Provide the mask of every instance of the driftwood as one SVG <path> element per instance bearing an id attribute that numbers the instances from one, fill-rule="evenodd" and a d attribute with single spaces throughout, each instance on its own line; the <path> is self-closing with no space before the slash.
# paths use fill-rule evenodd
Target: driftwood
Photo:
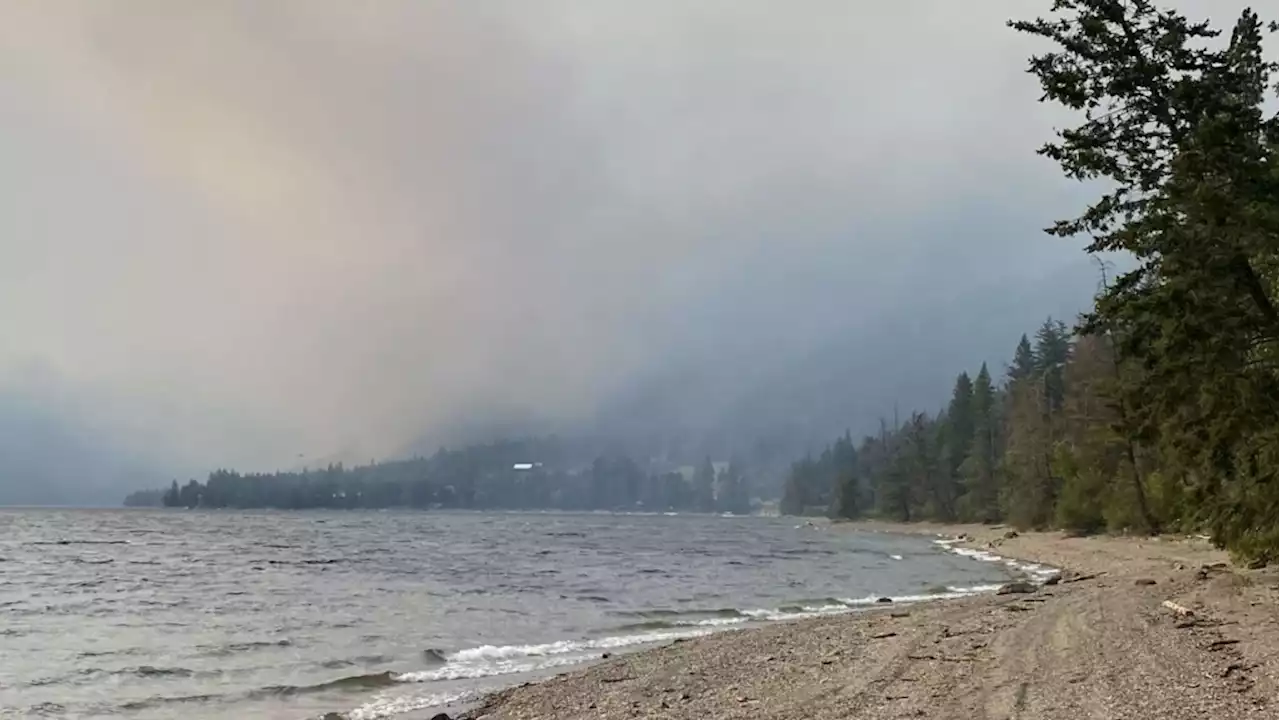
<path id="1" fill-rule="evenodd" d="M 1191 609 L 1174 602 L 1171 600 L 1162 601 L 1162 607 L 1166 608 L 1172 611 L 1179 617 L 1191 617 L 1195 614 Z"/>
<path id="2" fill-rule="evenodd" d="M 1062 582 L 1067 583 L 1072 583 L 1081 582 L 1098 578 L 1106 574 L 1105 572 L 1099 572 L 1095 573 L 1078 575 L 1072 575 L 1065 578 Z"/>
<path id="3" fill-rule="evenodd" d="M 1221 639 L 1209 643 L 1204 649 L 1211 651 L 1216 651 L 1232 645 L 1238 644 L 1240 641 L 1237 639 Z"/>
<path id="4" fill-rule="evenodd" d="M 910 654 L 905 657 L 910 660 L 923 661 L 956 662 L 954 663 L 967 662 L 972 662 L 976 658 L 969 656 L 950 657 L 931 654 L 911 655 Z"/>

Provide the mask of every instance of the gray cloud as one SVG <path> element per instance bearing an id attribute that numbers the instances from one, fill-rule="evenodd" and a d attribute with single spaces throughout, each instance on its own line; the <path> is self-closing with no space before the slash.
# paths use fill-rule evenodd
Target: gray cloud
<path id="1" fill-rule="evenodd" d="M 0 385 L 33 398 L 32 363 L 75 401 L 64 413 L 100 436 L 174 466 L 280 466 L 301 453 L 365 457 L 396 452 L 459 421 L 513 413 L 572 425 L 620 412 L 679 377 L 702 379 L 671 408 L 705 405 L 708 424 L 743 403 L 759 383 L 841 341 L 827 367 L 871 345 L 890 368 L 868 368 L 854 394 L 904 379 L 893 352 L 917 347 L 905 331 L 921 316 L 958 345 L 912 367 L 936 368 L 937 379 L 1002 351 L 987 339 L 1086 302 L 1093 272 L 1073 244 L 1041 237 L 1038 228 L 1075 207 L 1083 195 L 1031 151 L 1049 135 L 1055 117 L 1022 69 L 1034 45 L 1002 27 L 1006 17 L 1033 10 L 1020 2 L 882 4 L 740 2 L 366 3 L 310 0 L 272 3 L 71 3 L 7 6 L 0 27 L 0 59 L 13 75 L 0 94 L 0 328 Z M 968 339 L 943 329 L 966 323 L 987 329 Z"/>

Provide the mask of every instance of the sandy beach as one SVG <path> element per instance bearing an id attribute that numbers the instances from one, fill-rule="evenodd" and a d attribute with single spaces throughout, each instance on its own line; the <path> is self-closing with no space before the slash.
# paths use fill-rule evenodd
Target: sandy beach
<path id="1" fill-rule="evenodd" d="M 463 716 L 473 720 L 661 718 L 819 720 L 842 718 L 1140 719 L 1273 718 L 1277 716 L 1277 576 L 1275 568 L 1248 570 L 1231 567 L 1225 554 L 1196 539 L 1068 538 L 1056 533 L 1009 534 L 1006 528 L 956 525 L 901 525 L 867 522 L 824 525 L 822 532 L 891 532 L 967 538 L 957 545 L 1063 569 L 1061 581 L 1029 591 L 897 606 L 722 633 L 607 659 L 593 666 L 491 695 Z"/>

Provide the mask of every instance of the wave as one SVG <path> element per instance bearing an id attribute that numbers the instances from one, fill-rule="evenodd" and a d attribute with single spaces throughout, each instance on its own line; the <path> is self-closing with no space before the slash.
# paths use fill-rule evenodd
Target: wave
<path id="1" fill-rule="evenodd" d="M 880 596 L 869 596 L 864 598 L 839 598 L 823 604 L 789 605 L 773 608 L 747 610 L 743 613 L 755 621 L 774 622 L 796 620 L 853 612 L 884 603 Z M 951 594 L 930 594 L 915 596 L 897 596 L 889 599 L 893 603 L 907 603 L 951 597 Z"/>
<path id="2" fill-rule="evenodd" d="M 1032 580 L 1038 582 L 1043 582 L 1049 578 L 1060 574 L 1060 569 L 1038 563 L 1027 562 L 999 555 L 982 549 L 961 547 L 955 546 L 962 540 L 954 538 L 943 538 L 932 541 L 936 544 L 955 554 L 983 562 L 996 563 L 1002 563 L 1007 567 L 1019 573 L 1026 575 Z"/>
<path id="3" fill-rule="evenodd" d="M 388 671 L 350 675 L 319 683 L 306 685 L 276 685 L 259 688 L 244 694 L 251 699 L 293 696 L 336 691 L 360 692 L 386 689 L 398 685 L 483 678 L 538 671 L 579 664 L 599 657 L 600 651 L 664 642 L 707 634 L 711 629 L 688 629 L 680 631 L 655 631 L 581 640 L 567 640 L 549 643 L 522 645 L 485 645 L 450 653 L 429 649 L 423 652 L 423 660 L 434 668 L 407 672 Z M 408 703 L 414 707 L 404 711 L 436 706 L 453 701 L 435 696 L 425 698 L 415 697 L 381 700 L 348 713 L 348 717 L 385 717 L 393 714 L 392 709 Z M 147 703 L 189 701 L 194 698 L 176 699 L 155 698 Z"/>
<path id="4" fill-rule="evenodd" d="M 372 655 L 365 655 L 348 658 L 333 658 L 321 661 L 317 664 L 327 669 L 339 669 L 361 665 L 365 666 L 383 664 L 393 662 L 395 659 L 387 655 L 376 654 Z"/>
<path id="5" fill-rule="evenodd" d="M 478 678 L 532 672 L 581 663 L 598 658 L 601 651 L 629 648 L 703 636 L 735 625 L 792 620 L 859 611 L 883 603 L 883 597 L 874 595 L 861 598 L 816 598 L 774 608 L 723 608 L 695 611 L 659 609 L 632 611 L 617 611 L 614 615 L 635 618 L 639 621 L 610 628 L 612 635 L 576 640 L 562 640 L 548 643 L 511 645 L 483 645 L 443 655 L 444 663 L 436 668 L 390 675 L 398 682 L 419 683 Z M 941 599 L 958 598 L 994 591 L 999 585 L 981 585 L 969 587 L 947 587 L 944 591 L 923 594 L 893 596 L 892 603 L 905 604 Z"/>
<path id="6" fill-rule="evenodd" d="M 548 643 L 516 645 L 484 645 L 448 654 L 445 664 L 436 668 L 399 674 L 395 676 L 398 681 L 417 683 L 482 678 L 494 676 L 533 672 L 582 663 L 597 658 L 602 651 L 667 642 L 709 634 L 712 628 L 672 628 L 577 640 L 564 640 Z"/>
<path id="7" fill-rule="evenodd" d="M 602 631 L 600 636 L 525 644 L 487 644 L 449 652 L 436 649 L 425 649 L 420 657 L 421 669 L 404 672 L 389 671 L 349 675 L 317 684 L 270 686 L 251 692 L 252 697 L 288 696 L 332 691 L 379 692 L 365 704 L 345 714 L 349 719 L 380 718 L 441 706 L 456 699 L 453 695 L 408 692 L 406 685 L 489 678 L 546 671 L 589 662 L 608 652 L 703 636 L 733 627 L 817 617 L 866 610 L 890 600 L 894 605 L 963 597 L 995 591 L 1000 585 L 986 584 L 965 587 L 940 586 L 923 593 L 885 597 L 874 595 L 850 598 L 836 597 L 804 598 L 766 608 L 721 607 L 695 610 L 658 608 L 613 611 L 608 614 L 623 619 L 625 623 Z M 944 548 L 986 562 L 1010 562 L 1022 570 L 1026 564 L 1005 559 L 985 551 L 954 547 L 942 541 Z M 241 643 L 235 650 L 269 646 L 272 642 Z"/>
<path id="8" fill-rule="evenodd" d="M 118 669 L 107 669 L 94 667 L 78 669 L 65 674 L 41 678 L 30 681 L 27 685 L 34 687 L 94 682 L 102 678 L 113 677 L 161 678 L 209 677 L 219 675 L 219 670 L 199 671 L 181 667 L 162 667 L 143 665 Z M 98 653 L 99 657 L 108 653 Z"/>
<path id="9" fill-rule="evenodd" d="M 403 682 L 397 674 L 388 672 L 353 675 L 311 685 L 280 685 L 264 687 L 242 693 L 226 694 L 205 694 L 178 696 L 159 696 L 127 702 L 118 706 L 119 710 L 132 711 L 162 707 L 173 704 L 223 702 L 248 699 L 253 700 L 286 697 L 315 693 L 337 691 L 361 692 L 388 688 Z M 346 715 L 350 718 L 372 718 L 389 717 L 391 714 L 378 714 L 358 709 Z M 454 700 L 444 698 L 440 705 Z M 432 707 L 431 703 L 419 707 Z"/>
<path id="10" fill-rule="evenodd" d="M 293 643 L 287 639 L 279 639 L 281 640 L 236 642 L 215 646 L 206 645 L 197 647 L 200 655 L 216 657 L 223 656 L 269 648 L 291 647 Z"/>
<path id="11" fill-rule="evenodd" d="M 638 623 L 629 623 L 612 627 L 613 632 L 636 632 L 640 630 L 669 630 L 679 628 L 722 628 L 722 626 L 739 625 L 743 623 L 750 623 L 751 617 L 742 613 L 732 618 L 714 618 L 692 619 L 662 620 L 645 620 Z"/>
<path id="12" fill-rule="evenodd" d="M 134 711 L 160 707 L 171 704 L 200 703 L 222 700 L 226 696 L 213 694 L 199 694 L 195 695 L 163 697 L 159 696 L 146 699 L 125 702 L 118 706 L 120 710 Z"/>
<path id="13" fill-rule="evenodd" d="M 437 693 L 425 695 L 383 697 L 372 700 L 348 712 L 340 714 L 348 720 L 381 720 L 385 718 L 391 718 L 419 711 L 443 707 L 453 703 L 470 701 L 479 699 L 483 693 L 475 690 L 447 693 Z"/>
<path id="14" fill-rule="evenodd" d="M 681 610 L 657 608 L 656 609 L 612 611 L 608 614 L 621 617 L 629 617 L 649 619 L 659 619 L 668 617 L 731 618 L 741 616 L 741 610 L 734 608 L 723 608 L 700 610 Z"/>
<path id="15" fill-rule="evenodd" d="M 58 546 L 73 545 L 122 545 L 129 544 L 129 540 L 107 540 L 85 539 L 63 539 L 54 541 L 31 541 L 28 545 L 54 545 Z"/>
<path id="16" fill-rule="evenodd" d="M 425 683 L 458 680 L 472 680 L 507 675 L 537 672 L 562 667 L 577 665 L 599 657 L 598 655 L 579 652 L 565 656 L 533 657 L 488 661 L 451 663 L 434 670 L 414 671 L 398 674 L 396 678 L 398 682 L 409 683 Z"/>
<path id="17" fill-rule="evenodd" d="M 264 687 L 250 692 L 248 696 L 256 698 L 273 696 L 277 697 L 340 690 L 368 690 L 390 687 L 401 681 L 398 675 L 390 671 L 386 671 L 379 673 L 374 673 L 346 676 L 329 681 L 312 685 L 281 685 Z"/>
<path id="18" fill-rule="evenodd" d="M 140 677 L 189 677 L 195 674 L 195 671 L 186 668 L 178 667 L 160 667 L 145 665 L 134 668 L 130 668 L 120 672 L 133 674 Z"/>
<path id="19" fill-rule="evenodd" d="M 85 659 L 118 655 L 129 655 L 144 654 L 148 651 L 143 648 L 133 647 L 116 650 L 88 650 L 82 651 L 77 654 L 77 658 Z"/>
<path id="20" fill-rule="evenodd" d="M 613 635 L 543 643 L 503 645 L 487 644 L 451 652 L 434 649 L 423 650 L 422 659 L 428 667 L 415 671 L 353 674 L 310 685 L 275 685 L 251 691 L 240 697 L 259 699 L 327 692 L 377 693 L 373 699 L 342 715 L 351 720 L 374 720 L 446 705 L 477 692 L 418 694 L 404 689 L 406 685 L 477 679 L 541 672 L 597 660 L 605 652 L 704 636 L 735 625 L 791 620 L 865 610 L 884 601 L 878 596 L 858 598 L 810 598 L 772 608 L 722 608 L 688 611 L 660 608 L 613 613 L 638 620 L 633 623 L 612 629 Z M 968 587 L 946 587 L 943 591 L 892 597 L 893 603 L 909 603 L 995 591 L 997 584 Z M 214 696 L 189 696 L 178 698 L 154 698 L 133 705 L 132 709 L 164 703 L 214 700 Z M 131 669 L 144 675 L 181 674 L 184 669 L 143 667 Z M 242 647 L 261 647 L 276 643 L 240 643 Z"/>
<path id="21" fill-rule="evenodd" d="M 944 586 L 933 592 L 888 597 L 875 595 L 858 598 L 817 598 L 800 600 L 773 608 L 736 609 L 726 608 L 709 611 L 685 611 L 661 609 L 645 611 L 618 612 L 614 614 L 643 618 L 640 622 L 617 626 L 613 630 L 653 630 L 692 627 L 708 627 L 729 626 L 753 622 L 774 622 L 800 619 L 863 610 L 873 606 L 888 604 L 905 604 L 966 597 L 973 595 L 993 592 L 999 589 L 1000 584 L 984 584 L 972 586 Z"/>
<path id="22" fill-rule="evenodd" d="M 658 618 L 615 626 L 610 630 L 648 630 L 682 628 L 710 628 L 736 625 L 756 621 L 768 621 L 803 616 L 817 612 L 826 612 L 850 609 L 850 604 L 834 599 L 830 604 L 816 606 L 810 605 L 788 605 L 773 609 L 733 609 L 717 611 L 714 616 L 708 617 L 702 613 L 670 613 L 663 619 Z"/>
<path id="23" fill-rule="evenodd" d="M 690 637 L 701 633 L 654 632 L 596 638 L 583 640 L 565 640 L 540 644 L 499 646 L 485 645 L 460 651 L 449 656 L 450 662 L 472 662 L 482 660 L 498 660 L 515 658 L 562 655 L 589 650 L 610 649 L 668 641 L 684 637 Z"/>

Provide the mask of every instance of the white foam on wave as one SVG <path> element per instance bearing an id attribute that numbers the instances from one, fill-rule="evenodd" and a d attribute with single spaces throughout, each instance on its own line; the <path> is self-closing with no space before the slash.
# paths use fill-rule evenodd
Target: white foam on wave
<path id="1" fill-rule="evenodd" d="M 546 657 L 528 657 L 513 659 L 451 663 L 436 669 L 403 673 L 395 676 L 396 680 L 403 683 L 419 683 L 455 680 L 480 679 L 497 676 L 533 672 L 582 663 L 595 657 L 594 654 L 580 653 L 569 655 Z"/>
<path id="2" fill-rule="evenodd" d="M 856 609 L 844 602 L 837 604 L 817 606 L 802 606 L 795 610 L 767 609 L 755 609 L 741 611 L 750 620 L 774 622 L 809 618 L 818 616 L 850 612 Z"/>
<path id="3" fill-rule="evenodd" d="M 1034 581 L 1043 582 L 1049 578 L 1059 574 L 1059 569 L 1046 565 L 1027 562 L 1002 556 L 983 549 L 956 547 L 962 540 L 956 538 L 934 539 L 934 544 L 941 546 L 949 552 L 983 562 L 1002 563 L 1011 569 L 1029 576 Z"/>
<path id="4" fill-rule="evenodd" d="M 785 621 L 853 612 L 876 606 L 886 606 L 894 604 L 909 604 L 936 600 L 960 598 L 994 591 L 1001 585 L 978 585 L 967 587 L 948 587 L 946 592 L 920 594 L 900 595 L 890 597 L 891 603 L 882 602 L 884 596 L 872 595 L 860 598 L 836 598 L 840 604 L 830 604 L 818 606 L 803 606 L 795 610 L 774 610 L 770 609 L 744 610 L 743 614 L 754 620 L 771 621 Z"/>
<path id="5" fill-rule="evenodd" d="M 999 584 L 985 584 L 976 586 L 962 587 L 948 586 L 947 591 L 954 593 L 959 593 L 967 595 L 988 593 L 997 591 L 1003 585 Z"/>
<path id="6" fill-rule="evenodd" d="M 692 631 L 659 631 L 617 636 L 611 636 L 582 640 L 565 640 L 541 644 L 499 646 L 485 645 L 460 651 L 449 656 L 449 662 L 470 662 L 480 660 L 505 659 L 516 657 L 525 657 L 559 655 L 587 650 L 606 649 L 667 641 L 695 635 L 700 633 Z"/>
<path id="7" fill-rule="evenodd" d="M 403 673 L 395 676 L 399 682 L 418 683 L 481 678 L 539 671 L 583 663 L 598 658 L 599 651 L 653 644 L 707 635 L 720 629 L 755 622 L 779 622 L 854 612 L 881 604 L 879 596 L 872 595 L 862 598 L 836 598 L 834 603 L 782 609 L 763 608 L 739 610 L 740 617 L 673 620 L 678 629 L 656 631 L 579 640 L 564 640 L 548 643 L 516 645 L 485 645 L 462 650 L 449 655 L 445 665 L 433 669 Z M 949 587 L 946 592 L 895 596 L 890 598 L 895 605 L 970 596 L 974 594 L 993 591 L 999 585 L 980 585 L 971 587 Z"/>
<path id="8" fill-rule="evenodd" d="M 893 604 L 907 604 L 965 597 L 994 591 L 1000 587 L 999 585 L 977 585 L 973 586 L 948 586 L 945 592 L 939 592 L 893 596 L 890 598 Z M 848 604 L 861 606 L 883 604 L 880 598 L 876 596 L 869 596 L 862 598 L 841 600 Z"/>
<path id="9" fill-rule="evenodd" d="M 425 695 L 399 695 L 392 693 L 386 693 L 346 713 L 347 720 L 381 720 L 417 711 L 445 706 L 451 703 L 477 700 L 482 694 L 478 689 L 451 693 L 436 693 Z"/>
<path id="10" fill-rule="evenodd" d="M 709 627 L 691 628 L 684 630 L 659 631 L 581 640 L 564 640 L 551 643 L 503 646 L 487 645 L 466 649 L 450 655 L 445 665 L 435 669 L 403 673 L 395 676 L 399 682 L 415 683 L 478 678 L 537 671 L 581 663 L 598 657 L 598 651 L 664 642 L 705 635 L 714 631 Z"/>
<path id="11" fill-rule="evenodd" d="M 772 609 L 766 608 L 739 610 L 737 617 L 689 618 L 671 620 L 672 629 L 596 638 L 518 645 L 486 645 L 465 649 L 449 655 L 444 665 L 433 669 L 396 674 L 395 679 L 403 683 L 420 683 L 481 678 L 539 671 L 583 663 L 599 658 L 599 651 L 660 643 L 707 635 L 721 629 L 746 623 L 787 621 L 853 612 L 884 604 L 882 596 L 871 595 L 861 598 L 836 598 L 834 603 Z M 381 699 L 350 714 L 352 720 L 371 720 L 455 701 L 440 695 L 406 697 L 398 696 Z M 954 547 L 960 540 L 939 538 L 935 543 L 956 554 L 985 562 L 1000 562 L 1042 581 L 1058 571 L 1051 567 L 1009 559 L 981 549 Z M 949 585 L 944 592 L 892 596 L 892 604 L 907 604 L 972 596 L 997 591 L 998 583 L 961 587 Z M 415 704 L 412 708 L 390 712 L 391 707 L 409 707 L 404 703 Z"/>
<path id="12" fill-rule="evenodd" d="M 708 618 L 685 620 L 673 620 L 670 624 L 683 627 L 717 627 L 730 626 L 744 623 L 749 621 L 751 617 L 730 617 L 718 618 Z"/>

